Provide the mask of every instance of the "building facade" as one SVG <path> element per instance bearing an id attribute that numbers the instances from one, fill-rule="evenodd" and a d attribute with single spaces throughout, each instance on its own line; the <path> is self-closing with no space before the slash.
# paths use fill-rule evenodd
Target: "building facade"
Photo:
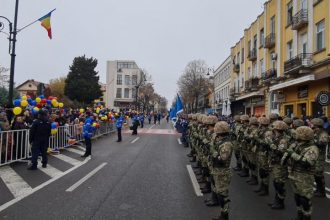
<path id="1" fill-rule="evenodd" d="M 223 109 L 224 103 L 226 104 L 230 98 L 231 80 L 232 67 L 232 63 L 231 56 L 230 56 L 215 70 L 214 75 L 214 108 L 216 112 L 221 114 Z"/>
<path id="2" fill-rule="evenodd" d="M 107 61 L 107 65 L 106 94 L 105 99 L 106 107 L 117 110 L 124 109 L 132 109 L 135 107 L 135 103 L 137 94 L 138 86 L 141 80 L 142 74 L 142 70 L 136 65 L 135 61 L 125 60 L 117 60 L 115 61 Z"/>
<path id="3" fill-rule="evenodd" d="M 30 79 L 17 86 L 16 89 L 19 94 L 19 96 L 29 95 L 30 97 L 34 99 L 35 98 L 39 95 L 41 94 L 45 94 L 45 90 L 50 87 L 48 86 L 50 85 L 43 83 L 39 82 L 32 79 Z"/>
<path id="4" fill-rule="evenodd" d="M 329 98 L 330 84 L 330 39 L 329 35 L 330 23 L 330 8 L 329 0 L 269 0 L 264 5 L 264 10 L 250 26 L 244 30 L 244 35 L 231 50 L 232 67 L 231 82 L 232 88 L 230 92 L 233 112 L 260 116 L 275 113 L 292 117 L 330 115 L 329 101 L 324 101 Z M 323 102 L 320 98 L 323 93 Z"/>

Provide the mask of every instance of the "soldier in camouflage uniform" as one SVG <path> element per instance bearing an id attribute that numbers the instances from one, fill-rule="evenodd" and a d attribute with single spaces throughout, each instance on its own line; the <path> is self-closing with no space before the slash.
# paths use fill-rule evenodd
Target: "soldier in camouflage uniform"
<path id="1" fill-rule="evenodd" d="M 196 116 L 195 114 L 191 114 L 191 117 L 189 121 L 188 132 L 188 143 L 191 149 L 190 153 L 186 156 L 191 157 L 193 157 L 195 153 L 194 144 L 195 140 L 193 136 L 194 131 L 196 127 Z"/>
<path id="2" fill-rule="evenodd" d="M 275 113 L 272 113 L 269 115 L 270 125 L 269 125 L 271 129 L 273 127 L 273 124 L 272 126 L 273 122 L 277 121 L 279 117 L 279 115 Z"/>
<path id="3" fill-rule="evenodd" d="M 255 117 L 251 117 L 249 121 L 249 128 L 245 131 L 244 135 L 244 139 L 246 143 L 247 148 L 246 153 L 247 155 L 248 165 L 250 173 L 250 179 L 246 181 L 248 184 L 253 185 L 258 185 L 257 170 L 257 166 L 256 147 L 256 141 L 258 137 L 258 127 L 259 123 L 257 118 Z"/>
<path id="4" fill-rule="evenodd" d="M 239 114 L 234 116 L 235 124 L 235 125 L 232 132 L 234 137 L 233 146 L 234 144 L 234 153 L 236 160 L 236 167 L 233 169 L 236 171 L 240 171 L 242 170 L 242 166 L 241 149 L 240 144 L 237 139 L 238 135 L 239 135 L 239 131 L 241 128 L 242 125 Z"/>
<path id="5" fill-rule="evenodd" d="M 249 177 L 249 172 L 247 156 L 247 144 L 244 140 L 244 134 L 245 132 L 248 128 L 249 120 L 249 116 L 247 115 L 243 115 L 240 117 L 242 125 L 238 131 L 237 141 L 240 143 L 242 160 L 243 161 L 242 170 L 238 175 L 242 177 Z"/>
<path id="6" fill-rule="evenodd" d="M 284 154 L 289 146 L 290 137 L 286 135 L 286 131 L 288 127 L 285 122 L 281 121 L 276 121 L 272 123 L 273 129 L 273 138 L 266 137 L 267 144 L 270 146 L 269 157 L 269 163 L 271 171 L 273 178 L 273 183 L 275 191 L 275 198 L 273 203 L 269 204 L 272 209 L 284 209 L 285 189 L 285 183 L 287 179 L 288 174 L 287 167 L 281 164 L 281 160 Z"/>
<path id="7" fill-rule="evenodd" d="M 296 220 L 310 220 L 312 212 L 312 206 L 311 199 L 313 196 L 313 187 L 314 177 L 313 175 L 315 168 L 316 163 L 319 156 L 319 151 L 318 147 L 314 145 L 313 141 L 314 135 L 312 129 L 306 126 L 302 126 L 297 128 L 295 137 L 297 141 L 295 144 L 291 145 L 287 152 L 289 156 L 288 166 L 289 170 L 289 178 L 294 192 L 294 196 L 297 207 L 297 216 Z"/>
<path id="8" fill-rule="evenodd" d="M 260 117 L 262 118 L 259 118 L 260 127 L 259 127 L 257 136 L 256 141 L 257 149 L 258 169 L 258 173 L 260 182 L 259 189 L 255 190 L 256 194 L 257 192 L 259 196 L 265 196 L 269 194 L 269 168 L 268 159 L 269 151 L 269 147 L 267 144 L 266 139 L 272 139 L 272 132 L 269 128 L 270 119 L 269 121 L 269 119 L 265 117 Z"/>
<path id="9" fill-rule="evenodd" d="M 314 141 L 319 150 L 319 156 L 316 163 L 314 178 L 315 178 L 316 186 L 315 196 L 322 197 L 326 197 L 325 188 L 324 169 L 325 171 L 326 150 L 326 148 L 329 142 L 329 136 L 323 127 L 324 122 L 323 120 L 319 118 L 314 118 L 316 119 L 311 120 L 312 126 L 313 124 L 314 136 Z"/>
<path id="10" fill-rule="evenodd" d="M 212 219 L 216 220 L 228 220 L 229 218 L 228 213 L 229 215 L 229 188 L 231 177 L 230 163 L 233 149 L 233 145 L 229 137 L 230 127 L 228 123 L 223 121 L 219 121 L 215 126 L 214 131 L 217 135 L 216 145 L 212 149 L 211 153 L 212 165 L 212 172 L 214 183 L 214 191 L 217 195 L 218 201 L 221 208 L 220 215 Z"/>

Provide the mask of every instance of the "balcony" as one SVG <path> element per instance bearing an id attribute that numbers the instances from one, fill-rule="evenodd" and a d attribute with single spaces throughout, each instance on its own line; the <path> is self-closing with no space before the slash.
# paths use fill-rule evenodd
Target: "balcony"
<path id="1" fill-rule="evenodd" d="M 239 96 L 240 94 L 240 92 L 238 88 L 234 89 L 235 88 L 231 88 L 230 91 L 230 96 L 233 98 L 235 98 Z"/>
<path id="2" fill-rule="evenodd" d="M 297 56 L 289 60 L 284 63 L 284 75 L 289 76 L 291 76 L 295 74 L 301 74 L 308 73 L 310 72 L 310 68 L 313 63 L 313 54 L 306 53 L 302 53 Z"/>
<path id="3" fill-rule="evenodd" d="M 274 68 L 272 68 L 261 74 L 261 79 L 263 84 L 272 84 L 272 82 L 276 81 L 277 75 L 277 70 Z"/>
<path id="4" fill-rule="evenodd" d="M 304 9 L 302 10 L 300 10 L 297 14 L 293 16 L 292 21 L 292 30 L 298 30 L 306 26 L 307 24 L 308 26 L 308 10 Z"/>
<path id="5" fill-rule="evenodd" d="M 259 83 L 259 78 L 251 78 L 245 82 L 245 90 L 248 91 L 258 91 Z"/>
<path id="6" fill-rule="evenodd" d="M 257 53 L 256 49 L 253 49 L 249 51 L 248 57 L 249 61 L 253 61 L 252 62 L 257 60 Z"/>
<path id="7" fill-rule="evenodd" d="M 240 71 L 240 65 L 238 64 L 234 64 L 233 69 L 233 70 L 235 73 L 239 73 Z"/>
<path id="8" fill-rule="evenodd" d="M 275 45 L 276 40 L 275 33 L 273 33 L 269 34 L 266 38 L 265 37 L 264 48 L 268 48 L 269 49 L 274 47 Z"/>

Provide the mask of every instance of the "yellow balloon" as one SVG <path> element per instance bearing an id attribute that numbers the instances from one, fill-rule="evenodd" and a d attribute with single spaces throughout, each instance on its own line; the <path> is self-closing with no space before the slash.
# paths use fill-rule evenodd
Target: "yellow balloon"
<path id="1" fill-rule="evenodd" d="M 80 113 L 84 113 L 84 109 L 80 109 Z"/>
<path id="2" fill-rule="evenodd" d="M 96 127 L 97 123 L 94 122 L 92 125 L 94 127 Z"/>
<path id="3" fill-rule="evenodd" d="M 23 97 L 22 95 L 22 100 L 27 100 L 27 96 L 25 94 Z"/>
<path id="4" fill-rule="evenodd" d="M 20 107 L 16 107 L 13 109 L 13 113 L 16 115 L 18 115 L 22 113 L 22 108 Z"/>
<path id="5" fill-rule="evenodd" d="M 59 105 L 59 103 L 57 102 L 53 102 L 55 103 L 52 103 L 55 108 L 56 106 L 56 109 Z"/>
<path id="6" fill-rule="evenodd" d="M 38 97 L 34 100 L 38 103 L 41 101 L 41 98 Z"/>
<path id="7" fill-rule="evenodd" d="M 63 103 L 59 103 L 59 107 L 62 108 L 64 107 L 64 104 Z"/>
<path id="8" fill-rule="evenodd" d="M 37 107 L 32 108 L 34 109 L 34 111 L 38 112 L 40 109 Z"/>
<path id="9" fill-rule="evenodd" d="M 28 103 L 26 100 L 22 100 L 21 102 L 21 106 L 24 107 L 25 107 L 29 104 Z"/>
<path id="10" fill-rule="evenodd" d="M 56 129 L 51 129 L 51 134 L 53 135 L 57 133 L 59 131 Z"/>

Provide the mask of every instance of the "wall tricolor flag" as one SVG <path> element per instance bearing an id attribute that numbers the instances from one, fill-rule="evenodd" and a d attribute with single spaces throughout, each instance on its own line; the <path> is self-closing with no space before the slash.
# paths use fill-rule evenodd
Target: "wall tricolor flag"
<path id="1" fill-rule="evenodd" d="M 56 10 L 57 9 L 53 9 L 53 10 L 44 16 L 38 19 L 41 23 L 41 27 L 42 26 L 47 30 L 49 38 L 52 39 L 52 38 L 51 22 L 50 21 L 52 12 Z"/>

